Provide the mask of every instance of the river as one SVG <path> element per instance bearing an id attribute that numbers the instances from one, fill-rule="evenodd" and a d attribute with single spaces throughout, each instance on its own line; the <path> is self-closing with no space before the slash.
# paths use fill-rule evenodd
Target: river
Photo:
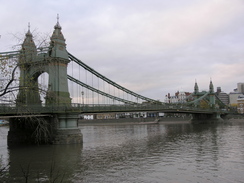
<path id="1" fill-rule="evenodd" d="M 86 183 L 102 182 L 103 183 L 171 183 L 187 183 L 192 182 L 197 183 L 237 183 L 244 182 L 244 120 L 237 122 L 228 122 L 221 124 L 201 124 L 195 125 L 183 122 L 173 122 L 154 124 L 129 124 L 85 125 L 80 126 L 80 129 L 83 134 L 83 145 L 58 145 L 26 146 L 11 148 L 7 148 L 7 135 L 8 127 L 0 127 L 0 168 L 7 167 L 0 175 L 0 182 L 25 182 L 25 178 L 30 182 L 55 182 Z"/>

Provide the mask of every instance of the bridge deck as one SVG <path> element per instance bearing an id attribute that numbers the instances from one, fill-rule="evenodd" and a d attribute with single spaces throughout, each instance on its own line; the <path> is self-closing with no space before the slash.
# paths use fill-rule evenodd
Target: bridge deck
<path id="1" fill-rule="evenodd" d="M 0 105 L 0 116 L 17 116 L 26 117 L 31 115 L 36 116 L 45 116 L 56 113 L 95 113 L 118 112 L 137 112 L 150 111 L 172 113 L 183 113 L 200 114 L 200 113 L 204 114 L 223 113 L 221 114 L 228 113 L 230 112 L 219 109 L 203 109 L 180 105 L 162 105 L 157 104 L 151 105 L 139 105 L 141 104 L 135 105 L 91 105 L 73 104 L 69 106 L 42 106 L 44 107 L 36 106 L 28 106 L 18 107 L 6 105 Z"/>

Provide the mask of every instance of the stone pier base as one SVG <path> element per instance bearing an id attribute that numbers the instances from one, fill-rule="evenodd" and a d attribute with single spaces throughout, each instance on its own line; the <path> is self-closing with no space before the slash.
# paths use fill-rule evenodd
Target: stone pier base
<path id="1" fill-rule="evenodd" d="M 83 137 L 81 132 L 79 128 L 78 127 L 78 114 L 72 113 L 67 113 L 65 114 L 58 114 L 57 117 L 58 124 L 57 122 L 56 127 L 55 134 L 53 144 L 79 144 L 83 143 Z"/>
<path id="2" fill-rule="evenodd" d="M 48 115 L 44 117 L 24 117 L 12 118 L 9 120 L 10 124 L 8 135 L 7 140 L 8 138 L 8 146 L 14 145 L 29 144 L 83 144 L 83 136 L 78 126 L 78 114 L 70 113 L 65 113 L 63 114 L 56 114 Z M 45 132 L 41 131 L 45 128 Z"/>

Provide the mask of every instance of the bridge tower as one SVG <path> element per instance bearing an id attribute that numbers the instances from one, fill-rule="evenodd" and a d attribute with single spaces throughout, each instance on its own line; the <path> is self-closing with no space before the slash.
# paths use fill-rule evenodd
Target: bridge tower
<path id="1" fill-rule="evenodd" d="M 199 88 L 197 83 L 195 80 L 194 91 L 193 97 L 194 95 L 194 100 L 197 100 L 199 97 Z M 198 106 L 199 104 L 199 102 L 198 102 L 194 105 Z"/>
<path id="2" fill-rule="evenodd" d="M 36 46 L 33 40 L 33 37 L 29 29 L 27 33 L 24 41 L 22 45 L 22 49 L 21 49 L 19 58 L 18 63 L 20 70 L 20 75 L 19 92 L 17 96 L 17 100 L 16 101 L 17 105 L 21 105 L 23 104 L 25 105 L 30 104 L 41 105 L 41 103 L 38 86 L 38 77 L 34 76 L 36 75 L 32 73 L 33 62 L 35 62 L 37 57 L 37 51 Z"/>
<path id="3" fill-rule="evenodd" d="M 68 58 L 68 53 L 66 49 L 66 45 L 64 37 L 61 30 L 62 29 L 59 23 L 59 21 L 56 22 L 58 23 L 54 26 L 54 30 L 52 35 L 49 49 L 48 53 L 49 61 L 48 65 L 49 81 L 48 91 L 46 97 L 46 104 L 64 104 L 66 105 L 71 104 L 71 100 L 70 95 L 68 89 L 67 68 L 68 63 L 70 62 Z"/>
<path id="4" fill-rule="evenodd" d="M 69 64 L 68 54 L 64 37 L 61 30 L 61 26 L 57 20 L 57 23 L 54 27 L 53 33 L 51 37 L 48 53 L 37 54 L 37 50 L 30 30 L 26 33 L 26 37 L 22 45 L 21 53 L 19 58 L 20 78 L 20 83 L 18 96 L 16 101 L 18 105 L 24 104 L 25 105 L 33 104 L 37 105 L 41 105 L 40 96 L 38 86 L 38 78 L 41 74 L 45 72 L 49 74 L 48 89 L 45 99 L 46 99 L 46 105 L 71 105 L 71 100 L 70 95 L 68 89 L 67 68 L 68 62 Z"/>
<path id="5" fill-rule="evenodd" d="M 20 55 L 18 65 L 20 69 L 20 81 L 19 92 L 16 101 L 18 109 L 28 109 L 28 107 L 36 106 L 41 110 L 43 106 L 40 97 L 38 83 L 38 77 L 45 72 L 49 74 L 48 87 L 46 94 L 46 107 L 56 107 L 62 109 L 61 111 L 55 113 L 54 111 L 45 112 L 44 117 L 35 117 L 36 115 L 29 114 L 30 117 L 15 117 L 10 119 L 10 126 L 8 134 L 8 143 L 9 145 L 13 144 L 26 143 L 26 141 L 32 141 L 33 132 L 37 128 L 39 124 L 46 124 L 45 129 L 49 129 L 50 138 L 48 143 L 61 144 L 82 143 L 82 135 L 78 126 L 78 113 L 72 112 L 67 112 L 63 110 L 63 107 L 71 107 L 71 100 L 68 85 L 67 68 L 69 61 L 65 40 L 61 30 L 62 29 L 57 18 L 57 22 L 54 28 L 54 30 L 50 39 L 50 45 L 47 51 L 38 52 L 29 28 L 24 41 L 22 45 L 22 49 L 20 51 Z M 43 112 L 41 116 L 43 116 Z M 46 140 L 44 140 L 46 144 Z"/>
<path id="6" fill-rule="evenodd" d="M 196 82 L 195 81 L 194 92 L 194 99 L 196 100 L 200 98 L 205 96 L 209 102 L 208 101 L 210 110 L 211 109 L 215 109 L 216 105 L 215 98 L 214 86 L 213 85 L 212 80 L 210 80 L 209 88 L 209 92 L 199 92 L 198 86 Z M 192 116 L 192 120 L 191 118 L 192 123 L 209 123 L 222 122 L 223 120 L 220 115 L 221 114 L 216 112 L 211 114 L 205 113 L 207 114 L 201 113 L 193 113 Z M 199 107 L 200 101 L 197 101 L 195 105 Z"/>
<path id="7" fill-rule="evenodd" d="M 215 96 L 214 87 L 212 81 L 213 80 L 210 80 L 209 89 L 209 94 L 210 108 L 215 108 Z"/>

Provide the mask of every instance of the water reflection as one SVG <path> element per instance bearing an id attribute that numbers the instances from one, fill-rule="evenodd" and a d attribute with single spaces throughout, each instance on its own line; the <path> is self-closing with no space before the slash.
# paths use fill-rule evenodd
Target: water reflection
<path id="1" fill-rule="evenodd" d="M 36 180 L 38 172 L 44 183 L 49 174 L 51 165 L 53 161 L 58 169 L 66 174 L 66 182 L 170 182 L 240 182 L 243 180 L 244 162 L 244 123 L 236 124 L 208 125 L 195 125 L 183 123 L 178 124 L 138 125 L 118 125 L 80 126 L 84 139 L 83 147 L 78 145 L 60 146 L 48 146 L 30 147 L 9 149 L 9 160 L 11 161 L 10 174 L 14 177 L 15 181 L 23 180 L 19 166 L 27 167 L 30 162 L 32 177 L 32 181 Z"/>
<path id="2" fill-rule="evenodd" d="M 68 178 L 73 176 L 73 174 L 78 167 L 77 166 L 80 160 L 82 148 L 82 146 L 78 144 L 74 145 L 40 146 L 12 147 L 9 150 L 9 161 L 11 162 L 9 171 L 12 178 L 16 179 L 10 181 L 14 182 L 18 182 L 23 181 L 24 174 L 29 172 L 30 176 L 29 175 L 29 180 L 37 180 L 39 176 L 41 180 L 48 180 L 52 176 L 57 178 L 61 180 L 60 176 L 65 175 L 66 181 Z M 53 171 L 53 173 L 50 172 Z"/>

